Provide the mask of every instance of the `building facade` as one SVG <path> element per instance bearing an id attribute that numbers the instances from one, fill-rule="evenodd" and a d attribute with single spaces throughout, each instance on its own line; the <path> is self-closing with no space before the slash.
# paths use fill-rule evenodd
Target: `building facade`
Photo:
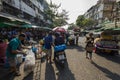
<path id="1" fill-rule="evenodd" d="M 97 4 L 91 7 L 85 14 L 85 18 L 90 18 L 96 21 L 97 21 L 98 24 L 102 23 L 106 20 L 112 21 L 113 19 L 113 12 L 114 6 L 116 2 L 116 0 L 98 0 Z"/>
<path id="2" fill-rule="evenodd" d="M 120 0 L 116 0 L 116 9 L 115 7 L 116 11 L 116 13 L 117 17 L 116 15 L 117 19 L 117 22 L 120 22 Z"/>
<path id="3" fill-rule="evenodd" d="M 45 16 L 47 15 L 45 14 L 44 13 L 45 9 L 48 8 L 48 5 L 46 1 L 44 0 L 0 0 L 0 13 L 1 15 L 15 17 L 17 19 L 18 19 L 22 20 L 27 21 L 32 24 L 40 26 L 44 26 L 48 23 L 46 23 L 47 19 Z"/>

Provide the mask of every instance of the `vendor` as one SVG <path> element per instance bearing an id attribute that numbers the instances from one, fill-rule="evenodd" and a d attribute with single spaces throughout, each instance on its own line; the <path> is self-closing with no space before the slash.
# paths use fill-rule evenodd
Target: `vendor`
<path id="1" fill-rule="evenodd" d="M 10 70 L 11 72 L 15 72 L 18 77 L 20 74 L 19 69 L 17 69 L 17 67 L 16 64 L 17 66 L 16 59 L 16 55 L 19 54 L 23 54 L 24 53 L 21 49 L 20 51 L 21 46 L 23 48 L 28 48 L 24 46 L 20 43 L 24 40 L 25 40 L 26 36 L 24 33 L 22 33 L 17 37 L 19 38 L 13 38 L 9 43 L 7 47 L 6 54 L 8 62 L 10 65 Z"/>

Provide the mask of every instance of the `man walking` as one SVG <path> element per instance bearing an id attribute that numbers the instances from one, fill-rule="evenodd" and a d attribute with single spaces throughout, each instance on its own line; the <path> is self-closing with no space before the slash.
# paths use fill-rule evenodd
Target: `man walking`
<path id="1" fill-rule="evenodd" d="M 53 43 L 52 32 L 47 33 L 49 34 L 44 38 L 44 46 L 46 50 L 47 56 L 47 61 L 50 63 L 52 63 L 51 56 L 52 58 L 52 45 Z"/>

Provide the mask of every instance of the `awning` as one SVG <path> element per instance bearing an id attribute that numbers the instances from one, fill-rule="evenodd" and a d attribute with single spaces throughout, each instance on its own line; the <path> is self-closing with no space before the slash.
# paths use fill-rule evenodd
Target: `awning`
<path id="1" fill-rule="evenodd" d="M 110 22 L 112 23 L 103 23 L 104 25 L 104 27 L 109 28 L 115 28 L 115 22 Z M 120 22 L 116 22 L 117 26 L 120 27 Z"/>
<path id="2" fill-rule="evenodd" d="M 52 31 L 52 28 L 47 27 L 43 27 L 37 26 L 36 28 L 43 30 L 50 31 Z"/>
<path id="3" fill-rule="evenodd" d="M 120 30 L 120 26 L 119 28 L 114 28 L 114 30 Z"/>
<path id="4" fill-rule="evenodd" d="M 32 28 L 32 25 L 30 24 L 26 24 L 21 26 L 23 28 Z"/>
<path id="5" fill-rule="evenodd" d="M 104 31 L 104 28 L 102 28 L 94 30 L 94 32 L 99 32 Z"/>
<path id="6" fill-rule="evenodd" d="M 7 20 L 11 22 L 12 23 L 13 23 L 21 25 L 22 23 L 22 25 L 25 24 L 32 24 L 28 21 L 23 19 L 19 19 L 11 15 L 7 14 L 3 15 L 5 14 L 0 14 L 0 20 L 1 22 L 5 22 Z M 5 20 L 4 21 L 4 19 L 5 19 Z"/>
<path id="7" fill-rule="evenodd" d="M 19 27 L 21 25 L 17 25 L 12 23 L 4 22 L 0 22 L 0 28 L 3 27 Z"/>
<path id="8" fill-rule="evenodd" d="M 46 30 L 51 30 L 52 32 L 52 28 L 46 27 L 41 27 Z"/>

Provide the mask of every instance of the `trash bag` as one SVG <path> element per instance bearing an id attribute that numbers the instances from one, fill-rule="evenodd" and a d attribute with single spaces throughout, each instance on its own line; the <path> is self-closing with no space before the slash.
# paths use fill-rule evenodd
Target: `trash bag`
<path id="1" fill-rule="evenodd" d="M 35 66 L 35 56 L 33 52 L 32 53 L 32 49 L 30 50 L 28 50 L 26 54 L 27 54 L 25 59 L 24 68 L 24 72 L 25 72 L 29 73 L 33 71 Z"/>

